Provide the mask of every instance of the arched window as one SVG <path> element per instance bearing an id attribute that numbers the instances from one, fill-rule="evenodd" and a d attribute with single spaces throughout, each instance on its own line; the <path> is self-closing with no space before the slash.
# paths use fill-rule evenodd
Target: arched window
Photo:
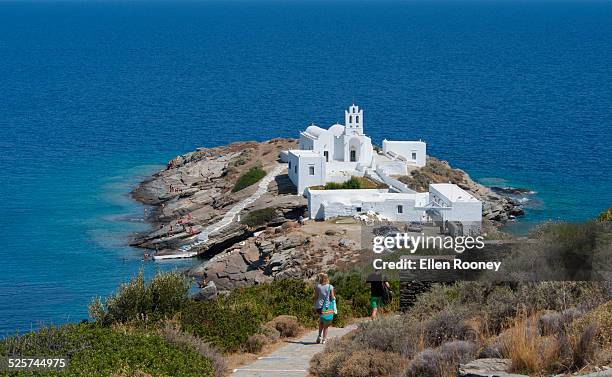
<path id="1" fill-rule="evenodd" d="M 357 114 L 356 119 L 356 123 L 359 123 L 359 117 Z"/>
<path id="2" fill-rule="evenodd" d="M 352 116 L 349 116 L 349 123 L 352 123 Z"/>
<path id="3" fill-rule="evenodd" d="M 353 149 L 351 149 L 350 152 L 350 162 L 356 162 L 356 151 Z"/>

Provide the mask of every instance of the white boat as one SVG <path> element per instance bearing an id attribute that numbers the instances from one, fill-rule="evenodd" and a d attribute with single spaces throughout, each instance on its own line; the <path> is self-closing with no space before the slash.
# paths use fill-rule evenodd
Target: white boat
<path id="1" fill-rule="evenodd" d="M 174 259 L 187 258 L 191 258 L 197 256 L 197 251 L 187 251 L 183 252 L 180 252 L 168 254 L 164 254 L 158 255 L 157 254 L 153 255 L 153 259 L 155 260 Z"/>

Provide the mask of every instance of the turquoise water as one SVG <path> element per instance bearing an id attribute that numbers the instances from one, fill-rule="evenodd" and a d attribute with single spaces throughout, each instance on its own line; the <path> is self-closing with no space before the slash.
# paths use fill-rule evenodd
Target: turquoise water
<path id="1" fill-rule="evenodd" d="M 143 228 L 142 209 L 126 195 L 138 182 L 174 156 L 201 146 L 213 146 L 246 139 L 263 140 L 278 136 L 294 136 L 311 121 L 326 126 L 342 119 L 344 109 L 353 99 L 365 109 L 365 130 L 378 145 L 383 139 L 424 139 L 431 154 L 447 160 L 486 183 L 526 187 L 538 192 L 528 203 L 528 216 L 517 225 L 522 228 L 546 219 L 585 220 L 611 205 L 610 153 L 612 120 L 612 2 L 441 2 L 237 2 L 0 2 L 0 159 L 3 173 L 0 200 L 0 336 L 40 325 L 85 319 L 87 302 L 95 295 L 107 295 L 144 265 L 149 275 L 157 269 L 183 268 L 195 262 L 142 263 L 140 251 L 124 246 L 130 234 Z"/>

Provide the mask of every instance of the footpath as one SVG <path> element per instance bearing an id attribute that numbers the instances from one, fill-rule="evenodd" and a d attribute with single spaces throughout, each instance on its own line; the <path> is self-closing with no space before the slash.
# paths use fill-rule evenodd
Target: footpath
<path id="1" fill-rule="evenodd" d="M 316 344 L 316 339 L 318 334 L 318 330 L 312 330 L 307 333 L 298 339 L 292 340 L 285 340 L 285 344 L 269 355 L 259 357 L 254 362 L 233 370 L 231 376 L 240 377 L 265 377 L 269 376 L 298 377 L 308 377 L 309 362 L 315 354 L 323 351 L 325 345 L 321 344 Z M 328 340 L 336 337 L 340 337 L 357 328 L 357 325 L 352 324 L 343 328 L 336 328 L 330 327 L 328 331 Z"/>

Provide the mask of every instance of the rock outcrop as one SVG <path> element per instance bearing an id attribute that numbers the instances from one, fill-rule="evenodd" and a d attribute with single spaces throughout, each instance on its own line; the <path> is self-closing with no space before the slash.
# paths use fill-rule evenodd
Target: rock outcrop
<path id="1" fill-rule="evenodd" d="M 293 139 L 275 139 L 264 143 L 244 142 L 216 148 L 205 148 L 177 157 L 169 162 L 166 168 L 140 184 L 132 193 L 133 197 L 140 202 L 154 207 L 146 212 L 146 219 L 153 224 L 153 229 L 149 232 L 137 235 L 131 242 L 132 246 L 158 250 L 176 249 L 196 238 L 199 233 L 209 225 L 218 222 L 232 206 L 251 195 L 257 189 L 255 184 L 237 192 L 232 192 L 235 183 L 242 173 L 257 165 L 268 172 L 275 165 L 280 151 L 296 147 Z M 304 198 L 292 195 L 291 183 L 285 172 L 270 184 L 269 192 L 245 209 L 245 213 L 261 207 L 276 208 L 278 215 L 277 222 L 281 223 L 290 219 L 295 219 L 306 211 L 306 202 Z M 251 235 L 251 230 L 238 221 L 223 230 L 222 234 L 216 234 L 205 247 L 216 250 L 220 247 L 228 246 Z"/>
<path id="2" fill-rule="evenodd" d="M 528 376 L 508 372 L 511 366 L 511 360 L 498 358 L 486 358 L 474 360 L 466 364 L 460 365 L 458 376 L 461 377 L 526 377 Z"/>
<path id="3" fill-rule="evenodd" d="M 294 222 L 288 222 L 281 226 L 268 229 L 216 255 L 209 260 L 189 271 L 190 275 L 199 277 L 208 282 L 214 282 L 219 290 L 227 290 L 237 287 L 262 283 L 287 278 L 308 279 L 320 272 L 339 266 L 348 266 L 360 260 L 360 246 L 353 240 L 359 235 L 360 227 L 358 223 L 346 225 L 344 231 L 326 232 L 325 228 L 331 224 L 311 222 L 301 226 Z"/>
<path id="4" fill-rule="evenodd" d="M 423 192 L 428 191 L 428 187 L 429 183 L 452 183 L 456 184 L 463 189 L 471 193 L 477 198 L 483 202 L 483 218 L 495 222 L 504 222 L 513 217 L 524 215 L 524 211 L 520 204 L 509 192 L 515 193 L 511 189 L 504 190 L 500 190 L 499 193 L 472 180 L 469 175 L 462 170 L 451 168 L 448 162 L 431 157 L 427 157 L 427 163 L 424 167 L 412 170 L 408 176 L 399 177 L 399 180 L 406 184 L 411 188 L 417 191 Z M 519 189 L 522 191 L 527 189 Z"/>

